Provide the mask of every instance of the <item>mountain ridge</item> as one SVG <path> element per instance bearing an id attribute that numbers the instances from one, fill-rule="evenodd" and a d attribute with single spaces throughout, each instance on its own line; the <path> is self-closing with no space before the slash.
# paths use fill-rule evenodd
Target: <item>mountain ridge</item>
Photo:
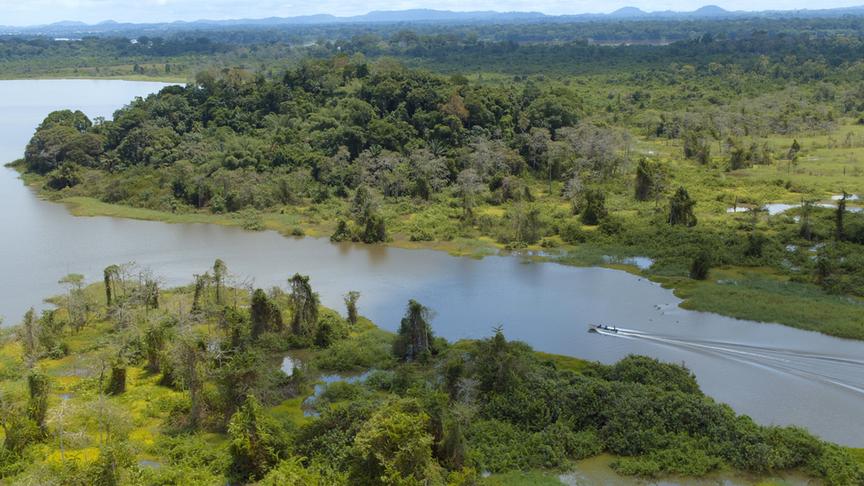
<path id="1" fill-rule="evenodd" d="M 220 19 L 201 19 L 190 21 L 153 22 L 149 23 L 121 22 L 109 19 L 90 24 L 78 21 L 68 20 L 41 25 L 23 26 L 0 26 L 0 35 L 30 34 L 45 35 L 61 33 L 99 33 L 126 28 L 217 27 L 269 27 L 312 25 L 380 23 L 500 23 L 558 21 L 649 20 L 675 20 L 747 17 L 832 17 L 848 15 L 864 16 L 864 5 L 859 6 L 823 9 L 769 10 L 758 11 L 728 10 L 716 5 L 706 5 L 692 11 L 645 11 L 635 6 L 627 6 L 608 13 L 587 13 L 552 15 L 534 11 L 496 11 L 492 10 L 460 11 L 428 9 L 378 10 L 355 16 L 337 16 L 329 14 L 315 14 L 287 17 Z"/>

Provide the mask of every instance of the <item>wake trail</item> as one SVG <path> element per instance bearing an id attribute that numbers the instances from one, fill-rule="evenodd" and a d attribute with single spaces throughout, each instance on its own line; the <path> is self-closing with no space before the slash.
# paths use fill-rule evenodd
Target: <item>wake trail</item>
<path id="1" fill-rule="evenodd" d="M 641 340 L 651 342 L 656 344 L 703 354 L 708 354 L 743 364 L 833 385 L 864 396 L 864 361 L 848 357 L 822 354 L 786 349 L 719 341 L 691 339 L 649 333 L 633 329 L 618 328 L 616 332 L 599 329 L 598 334 L 630 340 Z"/>

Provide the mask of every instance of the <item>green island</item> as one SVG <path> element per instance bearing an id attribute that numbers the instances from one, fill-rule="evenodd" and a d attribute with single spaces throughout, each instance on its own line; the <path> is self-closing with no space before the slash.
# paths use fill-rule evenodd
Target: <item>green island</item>
<path id="1" fill-rule="evenodd" d="M 103 282 L 87 285 L 80 274 L 61 278 L 68 292 L 50 299 L 50 310 L 28 312 L 21 325 L 3 328 L 0 340 L 0 475 L 10 484 L 112 485 L 117 484 L 186 484 L 335 485 L 346 484 L 441 485 L 556 484 L 579 464 L 624 478 L 734 478 L 747 484 L 784 485 L 787 478 L 815 478 L 828 485 L 860 484 L 864 479 L 864 454 L 821 441 L 798 427 L 763 427 L 703 394 L 687 368 L 634 355 L 611 366 L 536 352 L 524 343 L 507 340 L 500 328 L 484 339 L 450 343 L 434 335 L 433 310 L 410 300 L 397 333 L 385 332 L 356 312 L 360 293 L 346 293 L 344 314 L 322 307 L 308 277 L 295 275 L 287 280 L 287 290 L 237 287 L 226 263 L 218 260 L 185 287 L 163 290 L 152 272 L 129 264 L 106 267 Z"/>
<path id="2" fill-rule="evenodd" d="M 24 159 L 14 164 L 43 197 L 68 204 L 74 214 L 117 216 L 175 222 L 207 222 L 348 241 L 445 250 L 458 255 L 481 256 L 503 251 L 530 251 L 539 258 L 577 265 L 607 265 L 634 271 L 674 289 L 687 308 L 758 321 L 775 322 L 845 338 L 864 339 L 864 214 L 859 199 L 864 191 L 864 130 L 859 83 L 851 73 L 862 66 L 856 52 L 839 38 L 816 41 L 779 33 L 753 47 L 753 39 L 700 38 L 661 46 L 564 46 L 548 75 L 507 75 L 505 67 L 531 54 L 534 68 L 553 54 L 536 45 L 499 53 L 494 42 L 471 46 L 453 40 L 449 65 L 429 53 L 425 58 L 392 39 L 391 49 L 373 58 L 359 40 L 338 45 L 351 55 L 320 48 L 280 71 L 231 68 L 203 70 L 187 86 L 171 86 L 150 97 L 133 101 L 110 120 L 90 120 L 80 112 L 63 111 L 49 114 L 31 139 Z M 488 59 L 490 72 L 447 73 L 457 65 L 468 67 Z M 609 57 L 586 72 L 572 71 L 599 53 Z M 650 258 L 650 267 L 639 269 L 627 264 L 635 257 Z M 422 46 L 431 38 L 419 36 L 413 41 Z"/>

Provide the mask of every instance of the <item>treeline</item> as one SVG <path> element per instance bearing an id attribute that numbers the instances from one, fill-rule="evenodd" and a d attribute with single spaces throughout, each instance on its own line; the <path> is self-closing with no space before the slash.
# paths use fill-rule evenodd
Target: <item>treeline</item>
<path id="1" fill-rule="evenodd" d="M 249 229 L 263 229 L 262 213 L 292 211 L 311 203 L 335 241 L 385 242 L 396 234 L 415 241 L 450 240 L 457 236 L 489 236 L 510 247 L 585 243 L 635 246 L 674 272 L 682 274 L 704 247 L 714 252 L 714 264 L 767 265 L 840 293 L 860 293 L 863 268 L 852 255 L 862 242 L 861 215 L 843 210 L 844 231 L 766 230 L 754 224 L 737 227 L 695 227 L 694 201 L 665 161 L 633 156 L 631 131 L 682 144 L 681 155 L 707 173 L 778 163 L 795 165 L 801 146 L 779 150 L 757 140 L 762 135 L 829 131 L 839 115 L 859 115 L 855 86 L 821 83 L 811 90 L 796 89 L 712 102 L 710 79 L 735 79 L 735 71 L 718 68 L 719 77 L 668 71 L 653 77 L 636 73 L 623 92 L 592 96 L 573 83 L 527 80 L 511 83 L 473 83 L 460 76 L 446 77 L 388 62 L 370 63 L 363 57 L 339 56 L 328 60 L 304 62 L 275 81 L 240 70 L 204 71 L 193 85 L 170 87 L 117 111 L 112 121 L 91 121 L 81 112 L 57 112 L 47 116 L 28 145 L 24 162 L 27 171 L 43 176 L 47 190 L 93 197 L 111 203 L 175 212 L 200 211 L 234 215 Z M 792 266 L 781 248 L 788 245 L 803 248 L 834 241 L 825 257 L 832 263 L 817 269 L 815 261 L 801 257 Z M 607 208 L 607 196 L 641 203 L 638 217 L 625 219 Z M 684 83 L 670 95 L 661 81 L 676 76 Z M 498 217 L 477 207 L 502 207 Z M 721 83 L 714 88 L 734 95 L 733 87 Z M 425 214 L 406 225 L 404 215 Z M 598 225 L 600 232 L 585 231 L 580 225 Z"/>
<path id="2" fill-rule="evenodd" d="M 107 267 L 103 285 L 85 287 L 79 275 L 65 277 L 68 294 L 57 299 L 58 307 L 39 316 L 30 311 L 22 324 L 2 340 L 3 390 L 20 390 L 0 395 L 4 446 L 0 450 L 0 476 L 14 482 L 109 485 L 194 483 L 199 484 L 262 484 L 479 485 L 480 473 L 538 469 L 567 470 L 574 461 L 606 452 L 620 456 L 612 466 L 621 475 L 698 477 L 730 467 L 763 475 L 797 468 L 832 485 L 864 484 L 864 471 L 846 451 L 793 427 L 763 427 L 702 395 L 694 376 L 683 367 L 633 355 L 612 366 L 540 357 L 523 343 L 508 341 L 500 328 L 490 338 L 452 343 L 433 335 L 433 311 L 411 300 L 395 335 L 382 332 L 357 315 L 358 292 L 346 294 L 346 318 L 320 306 L 307 276 L 293 275 L 288 290 L 240 288 L 222 260 L 186 288 L 162 290 L 153 274 L 127 265 Z M 333 382 L 314 394 L 310 418 L 296 419 L 318 373 L 344 370 L 366 371 L 364 380 Z M 304 360 L 285 372 L 278 369 L 279 359 L 291 350 L 303 350 Z M 75 378 L 58 378 L 63 363 L 75 363 Z M 137 457 L 158 459 L 158 468 L 142 466 Z M 59 402 L 53 399 L 54 387 L 63 387 L 68 396 Z M 142 406 L 141 394 L 154 395 L 159 404 Z M 140 439 L 143 423 L 150 443 Z M 10 346 L 20 347 L 20 353 L 9 355 Z"/>

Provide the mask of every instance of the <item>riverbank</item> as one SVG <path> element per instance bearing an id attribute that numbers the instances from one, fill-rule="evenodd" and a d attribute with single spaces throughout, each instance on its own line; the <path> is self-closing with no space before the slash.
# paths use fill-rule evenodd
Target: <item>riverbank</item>
<path id="1" fill-rule="evenodd" d="M 598 266 L 620 270 L 649 279 L 673 290 L 676 296 L 682 299 L 681 307 L 747 320 L 776 323 L 848 339 L 864 340 L 864 299 L 852 296 L 832 295 L 813 284 L 796 282 L 770 268 L 726 266 L 713 269 L 709 280 L 698 281 L 639 266 L 630 262 L 636 251 L 631 248 L 600 246 L 590 244 L 570 245 L 560 243 L 553 249 L 534 244 L 517 252 L 534 261 L 546 261 L 575 266 Z M 201 212 L 176 213 L 111 204 L 84 196 L 65 197 L 61 194 L 41 190 L 42 178 L 25 173 L 22 178 L 42 198 L 66 205 L 72 215 L 83 217 L 106 216 L 179 224 L 215 224 L 249 229 L 250 221 L 241 214 L 226 215 Z M 307 207 L 287 207 L 282 213 L 265 212 L 254 214 L 256 228 L 276 232 L 286 237 L 300 237 L 327 238 L 335 230 L 335 218 L 323 219 L 319 213 Z M 394 233 L 386 244 L 398 248 L 443 251 L 457 257 L 481 258 L 508 251 L 504 245 L 490 238 L 455 238 L 449 241 L 413 241 L 408 234 Z"/>
<path id="2" fill-rule="evenodd" d="M 236 432 L 213 417 L 190 429 L 184 418 L 190 413 L 190 392 L 184 382 L 165 379 L 167 369 L 181 380 L 185 373 L 163 361 L 177 359 L 173 346 L 192 335 L 225 346 L 243 337 L 218 322 L 230 308 L 234 325 L 249 324 L 249 293 L 228 288 L 233 304 L 222 307 L 211 284 L 196 292 L 192 286 L 160 290 L 156 308 L 134 303 L 135 281 L 113 283 L 131 294 L 113 294 L 131 318 L 125 329 L 107 306 L 105 287 L 100 282 L 49 300 L 57 307 L 37 321 L 45 341 L 56 346 L 41 348 L 33 370 L 24 366 L 28 345 L 9 329 L 0 332 L 0 385 L 11 407 L 24 398 L 31 375 L 46 380 L 45 412 L 50 435 L 28 446 L 28 456 L 2 456 L 2 475 L 22 480 L 52 473 L 64 478 L 103 468 L 102 460 L 121 453 L 124 461 L 111 473 L 147 484 L 182 477 L 200 484 L 223 484 L 238 454 Z M 260 410 L 253 412 L 261 428 L 276 427 L 297 444 L 290 454 L 306 453 L 314 466 L 300 469 L 310 475 L 330 473 L 328 484 L 343 484 L 347 477 L 323 466 L 340 469 L 340 454 L 355 454 L 353 436 L 377 419 L 374 410 L 390 410 L 396 403 L 407 408 L 391 410 L 405 420 L 426 417 L 422 430 L 435 430 L 436 407 L 450 408 L 445 393 L 423 393 L 441 380 L 440 372 L 446 365 L 449 376 L 471 373 L 485 354 L 477 352 L 494 343 L 505 352 L 517 376 L 527 367 L 549 386 L 566 386 L 552 376 L 604 386 L 613 394 L 618 387 L 628 390 L 628 400 L 641 400 L 644 391 L 654 400 L 670 399 L 721 412 L 711 399 L 703 398 L 684 369 L 639 358 L 608 367 L 576 358 L 536 352 L 512 342 L 487 340 L 447 342 L 436 340 L 432 355 L 422 361 L 405 363 L 393 355 L 398 336 L 361 317 L 352 326 L 331 309 L 319 307 L 319 326 L 326 322 L 330 338 L 312 346 L 290 331 L 274 328 L 258 338 L 254 353 L 242 358 L 200 356 L 209 416 L 222 402 L 214 397 L 226 392 L 224 380 L 242 376 L 244 389 L 257 381 L 269 384 Z M 746 485 L 809 484 L 803 465 L 766 474 L 745 473 L 697 451 L 674 448 L 653 452 L 650 445 L 639 458 L 603 453 L 593 430 L 571 436 L 567 426 L 556 426 L 554 438 L 545 432 L 530 433 L 496 415 L 508 416 L 507 403 L 525 399 L 505 392 L 493 394 L 498 405 L 464 423 L 465 459 L 480 467 L 452 470 L 449 477 L 473 478 L 474 483 L 486 486 L 530 484 L 565 485 L 611 481 L 617 484 L 643 484 L 644 477 L 670 484 L 711 484 L 728 479 Z M 71 330 L 71 303 L 80 299 L 89 303 L 84 326 Z M 286 294 L 275 293 L 269 300 L 289 323 L 293 314 Z M 676 440 L 695 440 L 705 432 L 694 422 Z M 859 462 L 858 450 L 837 448 L 837 457 Z M 152 369 L 154 345 L 163 348 L 161 371 Z M 787 447 L 778 429 L 765 447 Z M 520 420 L 545 420 L 533 405 Z M 286 353 L 294 359 L 290 370 L 278 371 Z M 527 456 L 554 464 L 547 469 L 525 461 Z M 152 340 L 156 328 L 172 334 L 172 339 Z M 451 433 L 453 416 L 445 412 L 444 432 Z M 121 353 L 128 347 L 141 346 L 141 355 Z M 399 443 L 420 447 L 425 436 Z M 122 369 L 122 388 L 116 388 L 117 369 Z M 181 310 L 198 307 L 193 320 Z M 532 441 L 530 454 L 517 437 Z M 616 401 L 611 419 L 625 405 Z M 125 356 L 121 362 L 109 358 L 116 352 Z M 464 370 L 453 366 L 462 355 Z M 811 440 L 790 431 L 794 440 Z M 792 464 L 796 461 L 778 458 L 778 464 Z M 576 443 L 560 442 L 560 433 Z M 630 440 L 628 435 L 612 434 L 619 440 Z M 112 431 L 105 440 L 103 424 Z M 480 472 L 492 470 L 493 474 L 482 478 Z M 393 435 L 404 431 L 393 424 Z M 148 337 L 135 345 L 137 335 Z M 597 393 L 593 386 L 582 391 Z M 514 387 L 531 386 L 520 381 Z M 110 393 L 101 392 L 107 382 Z M 0 432 L 0 442 L 9 436 Z M 247 353 L 246 347 L 232 352 Z"/>

